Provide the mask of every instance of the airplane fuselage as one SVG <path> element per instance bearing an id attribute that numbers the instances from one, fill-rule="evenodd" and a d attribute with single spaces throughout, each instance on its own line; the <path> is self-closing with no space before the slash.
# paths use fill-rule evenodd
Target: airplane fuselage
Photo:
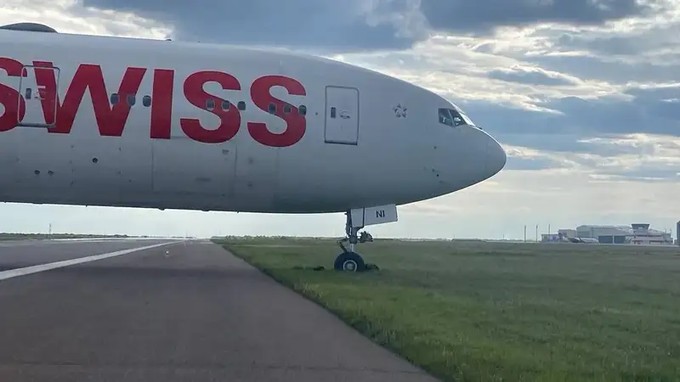
<path id="1" fill-rule="evenodd" d="M 9 202 L 285 213 L 335 212 L 364 207 L 415 202 L 459 190 L 490 177 L 504 166 L 505 156 L 495 140 L 471 123 L 443 125 L 438 110 L 458 108 L 432 92 L 382 74 L 339 62 L 286 52 L 207 44 L 0 30 L 0 201 Z"/>

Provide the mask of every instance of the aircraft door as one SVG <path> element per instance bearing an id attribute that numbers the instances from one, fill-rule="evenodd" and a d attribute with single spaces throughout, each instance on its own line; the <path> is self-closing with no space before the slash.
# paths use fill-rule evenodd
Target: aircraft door
<path id="1" fill-rule="evenodd" d="M 55 67 L 38 67 L 31 65 L 26 65 L 23 69 L 23 75 L 20 79 L 20 89 L 19 93 L 25 102 L 26 108 L 26 112 L 23 118 L 18 121 L 18 126 L 37 127 L 43 127 L 48 128 L 54 126 L 56 122 L 57 102 L 57 92 L 59 80 L 60 69 Z M 36 74 L 41 71 L 47 71 L 47 73 L 39 73 L 46 77 L 55 79 L 55 86 L 49 88 L 42 86 L 38 86 L 36 79 Z"/>
<path id="2" fill-rule="evenodd" d="M 355 88 L 332 86 L 326 86 L 326 93 L 325 128 L 325 142 L 328 143 L 358 145 L 359 121 L 359 91 Z"/>

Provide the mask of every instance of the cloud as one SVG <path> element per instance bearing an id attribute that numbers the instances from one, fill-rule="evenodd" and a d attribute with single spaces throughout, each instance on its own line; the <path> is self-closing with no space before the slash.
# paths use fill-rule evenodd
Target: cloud
<path id="1" fill-rule="evenodd" d="M 510 171 L 516 170 L 519 171 L 532 171 L 548 169 L 562 169 L 574 167 L 574 163 L 572 163 L 564 156 L 556 155 L 546 151 L 540 151 L 527 147 L 504 144 L 504 148 L 508 158 L 505 170 Z"/>
<path id="2" fill-rule="evenodd" d="M 586 81 L 596 79 L 617 83 L 624 83 L 630 81 L 662 81 L 672 77 L 680 65 L 680 52 L 677 48 L 677 40 L 674 36 L 680 33 L 680 4 L 670 0 L 646 1 L 648 10 L 641 15 L 614 20 L 598 25 L 586 25 L 575 23 L 537 23 L 520 29 L 512 28 L 501 28 L 493 36 L 480 36 L 474 48 L 477 52 L 513 58 L 542 68 L 572 75 Z"/>
<path id="3" fill-rule="evenodd" d="M 625 83 L 630 81 L 651 82 L 658 82 L 665 81 L 677 75 L 679 64 L 671 61 L 653 62 L 651 59 L 645 62 L 628 62 L 620 59 L 587 55 L 569 56 L 551 55 L 525 57 L 528 63 L 539 66 L 545 69 L 560 72 L 565 72 L 580 78 L 595 79 L 612 83 Z"/>
<path id="4" fill-rule="evenodd" d="M 508 155 L 507 170 L 528 170 L 532 171 L 549 169 L 565 171 L 574 174 L 588 175 L 593 179 L 656 181 L 680 183 L 680 176 L 677 175 L 680 168 L 680 137 L 639 134 L 633 134 L 617 137 L 601 137 L 581 139 L 577 141 L 581 146 L 581 150 L 575 151 L 540 149 L 504 143 L 504 147 Z"/>
<path id="5" fill-rule="evenodd" d="M 418 11 L 417 2 L 380 0 L 367 2 L 363 0 L 348 0 L 340 2 L 327 0 L 292 0 L 281 2 L 268 0 L 226 1 L 207 0 L 199 3 L 158 0 L 84 0 L 85 6 L 102 9 L 122 10 L 173 25 L 175 29 L 174 38 L 181 40 L 240 44 L 275 45 L 324 51 L 339 50 L 391 49 L 406 48 L 416 39 L 424 38 L 425 29 L 424 20 Z"/>
<path id="6" fill-rule="evenodd" d="M 453 194 L 403 207 L 400 211 L 400 222 L 394 229 L 401 234 L 416 231 L 419 224 L 427 227 L 427 237 L 480 237 L 476 232 L 485 232 L 487 238 L 523 238 L 523 225 L 529 226 L 529 239 L 534 240 L 534 226 L 539 224 L 539 233 L 547 233 L 548 225 L 555 231 L 559 228 L 573 228 L 582 224 L 626 224 L 642 220 L 659 229 L 673 226 L 680 215 L 680 206 L 669 201 L 677 199 L 678 182 L 652 182 L 635 180 L 627 178 L 604 177 L 598 178 L 578 170 L 547 169 L 534 171 L 504 171 L 490 180 Z"/>
<path id="7" fill-rule="evenodd" d="M 434 29 L 456 32 L 488 32 L 499 26 L 524 26 L 548 22 L 568 23 L 574 25 L 599 25 L 611 20 L 617 20 L 632 16 L 647 14 L 654 9 L 644 2 L 636 0 L 535 0 L 513 1 L 481 0 L 470 1 L 454 0 L 422 0 L 422 11 Z"/>
<path id="8" fill-rule="evenodd" d="M 37 22 L 46 24 L 63 33 L 75 33 L 97 35 L 112 35 L 134 37 L 162 39 L 172 33 L 172 28 L 168 25 L 149 18 L 145 18 L 131 12 L 111 10 L 103 10 L 84 6 L 80 0 L 35 0 L 31 1 L 13 0 L 5 0 L 0 6 L 0 24 L 8 24 L 20 22 Z"/>
<path id="9" fill-rule="evenodd" d="M 518 58 L 501 54 L 478 52 L 475 48 L 484 44 L 484 40 L 467 37 L 438 35 L 415 45 L 410 49 L 396 52 L 384 51 L 369 53 L 343 54 L 342 59 L 349 62 L 363 66 L 410 81 L 458 102 L 469 101 L 489 102 L 494 106 L 514 108 L 533 111 L 558 112 L 549 105 L 550 100 L 571 96 L 586 99 L 620 95 L 626 86 L 595 80 L 584 80 L 572 75 L 544 69 Z M 559 81 L 563 86 L 536 85 L 541 82 Z M 555 78 L 549 81 L 543 77 Z M 508 39 L 519 38 L 511 35 Z"/>
<path id="10" fill-rule="evenodd" d="M 415 0 L 348 0 L 340 2 L 328 0 L 291 0 L 281 3 L 269 0 L 235 1 L 206 0 L 197 5 L 190 2 L 170 2 L 162 0 L 82 0 L 86 7 L 129 12 L 174 26 L 176 39 L 268 45 L 279 45 L 324 51 L 337 51 L 377 49 L 404 49 L 439 32 L 490 32 L 502 26 L 521 26 L 553 22 L 563 22 L 587 25 L 599 25 L 611 20 L 619 20 L 629 16 L 649 14 L 658 8 L 638 0 L 520 0 L 499 1 L 495 0 L 467 1 Z"/>
<path id="11" fill-rule="evenodd" d="M 540 134 L 553 135 L 586 134 L 590 135 L 644 133 L 680 136 L 680 85 L 666 85 L 647 88 L 639 86 L 631 87 L 619 95 L 588 99 L 570 96 L 536 101 L 536 105 L 556 112 L 528 111 L 515 107 L 503 107 L 492 101 L 478 100 L 460 102 L 470 117 L 482 127 L 499 134 Z"/>
<path id="12" fill-rule="evenodd" d="M 555 72 L 549 71 L 539 68 L 529 68 L 516 67 L 508 69 L 498 69 L 490 71 L 487 75 L 491 78 L 505 81 L 539 85 L 553 86 L 568 85 L 574 85 L 578 83 L 577 79 Z"/>
<path id="13" fill-rule="evenodd" d="M 639 17 L 621 20 L 603 26 L 592 28 L 553 28 L 548 31 L 544 31 L 546 36 L 553 37 L 555 44 L 554 48 L 561 51 L 578 50 L 584 50 L 595 54 L 629 60 L 641 59 L 645 60 L 662 56 L 668 53 L 674 53 L 675 58 L 680 58 L 676 49 L 677 41 L 676 37 L 680 30 L 680 14 L 677 3 L 670 1 L 657 1 L 652 3 L 656 11 L 648 13 L 645 17 Z"/>

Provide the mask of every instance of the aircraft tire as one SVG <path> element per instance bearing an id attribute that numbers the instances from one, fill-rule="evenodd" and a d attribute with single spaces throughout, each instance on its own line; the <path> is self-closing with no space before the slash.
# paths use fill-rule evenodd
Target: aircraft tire
<path id="1" fill-rule="evenodd" d="M 361 256 L 356 253 L 352 252 L 344 252 L 337 257 L 334 264 L 334 269 L 338 271 L 353 272 L 363 272 L 365 269 L 365 264 Z"/>

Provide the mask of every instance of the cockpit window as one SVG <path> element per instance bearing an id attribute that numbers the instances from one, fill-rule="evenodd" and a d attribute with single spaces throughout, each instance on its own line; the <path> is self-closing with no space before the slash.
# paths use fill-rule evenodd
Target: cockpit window
<path id="1" fill-rule="evenodd" d="M 454 127 L 467 124 L 471 124 L 471 122 L 464 119 L 462 115 L 458 111 L 451 109 L 439 108 L 439 122 L 446 125 Z"/>

